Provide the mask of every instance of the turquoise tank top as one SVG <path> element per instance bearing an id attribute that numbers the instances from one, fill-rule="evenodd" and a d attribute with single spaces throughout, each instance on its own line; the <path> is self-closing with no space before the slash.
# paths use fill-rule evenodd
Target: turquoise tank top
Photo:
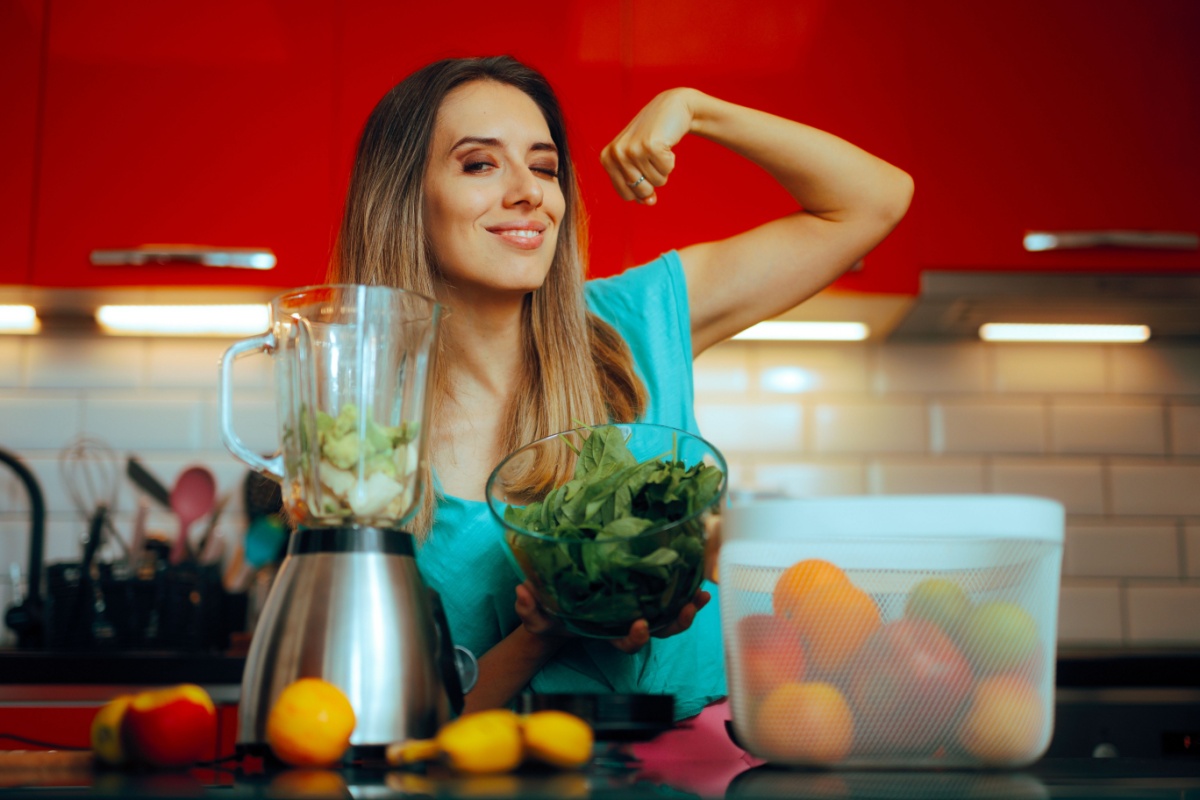
<path id="1" fill-rule="evenodd" d="M 672 250 L 651 262 L 610 278 L 588 281 L 585 290 L 588 307 L 617 330 L 630 346 L 637 373 L 648 391 L 648 404 L 641 421 L 664 424 L 699 434 L 693 408 L 692 346 L 686 285 L 678 254 Z M 674 695 L 677 719 L 688 718 L 727 694 L 717 588 L 707 581 L 703 587 L 714 596 L 685 633 L 662 639 L 654 638 L 636 654 L 623 654 L 606 641 L 580 638 L 571 640 L 532 679 L 528 689 L 538 693 L 645 693 Z M 442 597 L 454 642 L 481 656 L 521 623 L 513 608 L 519 576 L 507 558 L 501 530 L 485 503 L 441 495 L 430 536 L 417 552 L 417 564 L 424 579 Z"/>

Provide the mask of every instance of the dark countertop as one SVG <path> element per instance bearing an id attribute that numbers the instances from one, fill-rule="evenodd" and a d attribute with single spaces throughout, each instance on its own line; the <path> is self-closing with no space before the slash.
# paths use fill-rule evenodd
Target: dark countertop
<path id="1" fill-rule="evenodd" d="M 699 764 L 683 760 L 654 768 L 600 759 L 584 772 L 527 772 L 496 776 L 459 776 L 375 770 L 297 771 L 266 773 L 200 769 L 187 773 L 129 774 L 114 772 L 93 773 L 86 767 L 21 775 L 0 767 L 0 783 L 7 798 L 124 797 L 140 800 L 159 797 L 280 798 L 292 797 L 567 798 L 610 798 L 614 800 L 663 800 L 667 798 L 876 798 L 883 800 L 934 800 L 941 798 L 1200 798 L 1200 758 L 1174 760 L 1100 759 L 1045 759 L 1025 770 L 980 772 L 804 771 L 765 767 L 747 768 L 722 785 L 698 790 L 689 778 Z"/>
<path id="2" fill-rule="evenodd" d="M 208 686 L 240 684 L 245 657 L 211 652 L 186 653 L 146 651 L 116 652 L 92 651 L 49 651 L 0 649 L 0 685 L 146 685 L 190 682 Z M 1200 650 L 1130 650 L 1126 651 L 1061 649 L 1058 654 L 1056 680 L 1059 687 L 1083 688 L 1104 687 L 1200 687 Z"/>

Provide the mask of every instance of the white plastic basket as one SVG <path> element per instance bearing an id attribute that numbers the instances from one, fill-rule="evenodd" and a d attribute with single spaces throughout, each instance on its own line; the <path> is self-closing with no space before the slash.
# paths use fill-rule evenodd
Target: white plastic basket
<path id="1" fill-rule="evenodd" d="M 1042 498 L 996 495 L 885 496 L 763 501 L 731 506 L 724 512 L 718 574 L 733 720 L 738 741 L 754 754 L 778 764 L 860 767 L 970 767 L 1021 766 L 1036 760 L 1047 748 L 1052 734 L 1055 644 L 1064 516 L 1061 504 Z"/>

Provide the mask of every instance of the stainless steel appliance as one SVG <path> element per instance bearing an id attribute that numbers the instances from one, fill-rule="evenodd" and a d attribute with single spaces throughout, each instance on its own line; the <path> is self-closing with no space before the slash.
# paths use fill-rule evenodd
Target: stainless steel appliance
<path id="1" fill-rule="evenodd" d="M 427 298 L 398 289 L 349 285 L 305 287 L 279 296 L 271 304 L 271 327 L 265 334 L 237 342 L 223 355 L 219 384 L 221 432 L 226 447 L 248 466 L 282 484 L 283 506 L 295 531 L 254 633 L 244 673 L 239 708 L 238 747 L 251 752 L 264 749 L 267 714 L 282 689 L 300 677 L 320 677 L 342 688 L 358 717 L 349 758 L 370 757 L 371 750 L 403 739 L 431 737 L 463 699 L 451 638 L 437 597 L 424 584 L 415 565 L 413 536 L 403 529 L 419 507 L 423 488 L 430 376 L 441 307 Z M 281 452 L 268 458 L 251 451 L 233 430 L 233 365 L 238 358 L 261 351 L 273 357 Z"/>

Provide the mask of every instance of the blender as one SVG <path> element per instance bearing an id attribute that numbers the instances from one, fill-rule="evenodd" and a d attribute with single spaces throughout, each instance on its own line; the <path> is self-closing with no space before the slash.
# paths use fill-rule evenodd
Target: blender
<path id="1" fill-rule="evenodd" d="M 237 743 L 240 753 L 266 754 L 266 718 L 279 693 L 294 680 L 316 676 L 341 688 L 358 718 L 347 760 L 380 760 L 387 744 L 412 738 L 430 738 L 462 705 L 463 675 L 474 667 L 470 654 L 453 646 L 439 599 L 423 582 L 416 568 L 414 537 L 402 527 L 415 515 L 422 498 L 430 399 L 429 382 L 441 307 L 426 297 L 396 288 L 354 285 L 325 285 L 301 288 L 276 297 L 270 304 L 271 323 L 267 333 L 235 342 L 222 356 L 219 385 L 220 430 L 225 447 L 252 469 L 282 484 L 284 512 L 295 529 L 252 636 L 241 687 Z M 263 352 L 273 357 L 280 451 L 270 457 L 254 453 L 233 430 L 233 366 L 237 358 Z"/>

